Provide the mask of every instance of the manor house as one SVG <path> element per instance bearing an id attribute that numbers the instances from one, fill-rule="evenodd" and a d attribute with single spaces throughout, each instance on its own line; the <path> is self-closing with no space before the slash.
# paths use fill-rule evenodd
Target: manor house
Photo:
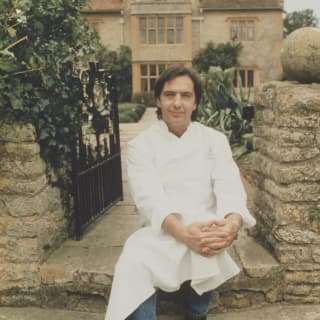
<path id="1" fill-rule="evenodd" d="M 102 44 L 116 50 L 121 45 L 126 45 L 132 48 L 133 93 L 152 91 L 156 79 L 165 67 L 173 63 L 191 66 L 194 55 L 210 41 L 216 44 L 230 42 L 241 42 L 243 46 L 240 57 L 237 72 L 245 87 L 253 87 L 262 82 L 281 79 L 282 73 L 280 62 L 280 52 L 283 40 L 283 0 L 92 0 L 88 8 L 83 9 L 83 13 L 91 26 L 98 31 Z"/>

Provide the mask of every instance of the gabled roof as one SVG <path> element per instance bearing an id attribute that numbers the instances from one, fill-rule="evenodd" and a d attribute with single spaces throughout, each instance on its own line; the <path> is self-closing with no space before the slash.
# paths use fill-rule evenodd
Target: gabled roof
<path id="1" fill-rule="evenodd" d="M 89 6 L 86 7 L 82 9 L 82 12 L 93 12 L 91 13 L 98 12 L 120 12 L 124 7 L 124 1 L 122 0 L 91 0 Z"/>
<path id="2" fill-rule="evenodd" d="M 283 0 L 200 0 L 200 8 L 210 10 L 265 10 L 269 9 L 278 10 L 283 10 Z"/>

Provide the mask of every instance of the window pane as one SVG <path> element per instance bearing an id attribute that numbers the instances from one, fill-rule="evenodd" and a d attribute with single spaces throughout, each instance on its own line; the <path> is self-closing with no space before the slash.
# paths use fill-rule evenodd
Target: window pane
<path id="1" fill-rule="evenodd" d="M 150 71 L 149 75 L 152 76 L 156 76 L 157 75 L 156 70 L 156 65 L 154 64 L 150 64 L 149 68 L 150 66 Z"/>
<path id="2" fill-rule="evenodd" d="M 141 64 L 140 67 L 140 72 L 141 76 L 146 76 L 147 74 L 147 64 Z"/>
<path id="3" fill-rule="evenodd" d="M 155 28 L 155 17 L 150 17 L 148 21 L 148 27 L 151 28 Z"/>
<path id="4" fill-rule="evenodd" d="M 158 43 L 162 44 L 163 43 L 165 42 L 165 36 L 164 29 L 158 29 Z"/>
<path id="5" fill-rule="evenodd" d="M 142 44 L 146 44 L 146 37 L 147 39 L 146 34 L 146 30 L 140 30 L 140 43 Z"/>
<path id="6" fill-rule="evenodd" d="M 245 78 L 246 80 L 245 72 L 246 74 L 245 70 L 240 70 L 239 72 L 241 81 L 241 85 L 244 87 L 248 86 L 246 84 Z"/>
<path id="7" fill-rule="evenodd" d="M 139 19 L 140 29 L 146 29 L 146 18 L 141 18 Z"/>
<path id="8" fill-rule="evenodd" d="M 167 32 L 167 43 L 169 44 L 173 44 L 174 42 L 174 30 L 172 29 L 168 29 Z"/>
<path id="9" fill-rule="evenodd" d="M 237 24 L 236 22 L 232 22 L 231 25 L 231 40 L 239 40 L 237 34 L 237 29 L 238 31 Z"/>
<path id="10" fill-rule="evenodd" d="M 248 87 L 253 87 L 254 85 L 254 70 L 248 70 L 247 76 L 248 78 Z"/>
<path id="11" fill-rule="evenodd" d="M 147 84 L 147 79 L 141 79 L 141 91 L 143 92 L 148 91 Z"/>
<path id="12" fill-rule="evenodd" d="M 164 27 L 164 18 L 162 17 L 158 17 L 158 28 L 163 29 Z"/>
<path id="13" fill-rule="evenodd" d="M 181 17 L 176 17 L 176 27 L 179 28 L 183 28 L 183 18 Z"/>
<path id="14" fill-rule="evenodd" d="M 254 40 L 254 22 L 252 21 L 248 21 L 247 24 L 247 40 Z"/>
<path id="15" fill-rule="evenodd" d="M 239 34 L 240 40 L 246 40 L 246 23 L 243 21 L 241 21 L 240 24 L 240 36 Z"/>
<path id="16" fill-rule="evenodd" d="M 155 44 L 156 42 L 156 31 L 154 30 L 149 30 L 149 44 Z"/>
<path id="17" fill-rule="evenodd" d="M 183 43 L 183 31 L 181 30 L 176 30 L 176 43 Z"/>
<path id="18" fill-rule="evenodd" d="M 167 27 L 169 28 L 173 28 L 175 25 L 174 21 L 175 23 L 175 18 L 173 17 L 168 17 L 167 20 Z"/>
<path id="19" fill-rule="evenodd" d="M 156 81 L 156 78 L 151 78 L 150 81 L 150 91 L 154 90 L 155 85 Z"/>
<path id="20" fill-rule="evenodd" d="M 140 43 L 142 44 L 146 44 L 146 18 L 140 18 L 139 22 L 140 28 Z"/>

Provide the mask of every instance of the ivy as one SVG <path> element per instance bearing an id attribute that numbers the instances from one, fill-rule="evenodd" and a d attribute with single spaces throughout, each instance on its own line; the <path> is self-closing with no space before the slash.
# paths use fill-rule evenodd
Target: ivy
<path id="1" fill-rule="evenodd" d="M 98 45 L 98 38 L 90 30 L 80 12 L 81 7 L 86 5 L 86 0 L 0 0 L 0 116 L 4 118 L 31 122 L 35 126 L 43 158 L 58 170 L 64 170 L 70 179 L 71 148 L 77 134 L 82 121 L 82 88 L 75 74 L 74 66 L 86 63 L 93 54 Z"/>

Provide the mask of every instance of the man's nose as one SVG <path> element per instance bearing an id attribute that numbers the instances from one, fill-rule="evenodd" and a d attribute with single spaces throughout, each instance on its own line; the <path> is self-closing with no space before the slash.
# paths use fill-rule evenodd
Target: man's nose
<path id="1" fill-rule="evenodd" d="M 182 99 L 180 94 L 179 93 L 175 95 L 174 104 L 175 107 L 180 107 L 182 103 Z"/>

